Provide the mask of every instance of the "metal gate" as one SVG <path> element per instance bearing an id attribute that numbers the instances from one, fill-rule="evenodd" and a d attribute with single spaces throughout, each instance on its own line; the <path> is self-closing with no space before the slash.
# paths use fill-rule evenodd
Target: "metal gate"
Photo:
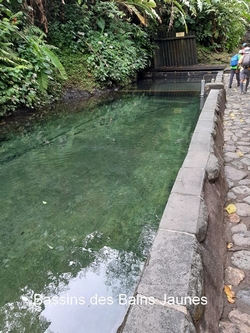
<path id="1" fill-rule="evenodd" d="M 190 31 L 189 33 L 163 32 L 159 32 L 154 38 L 154 42 L 156 46 L 154 58 L 154 68 L 165 67 L 181 66 L 185 66 L 196 65 L 198 62 L 197 58 L 197 54 L 196 41 L 194 33 Z"/>

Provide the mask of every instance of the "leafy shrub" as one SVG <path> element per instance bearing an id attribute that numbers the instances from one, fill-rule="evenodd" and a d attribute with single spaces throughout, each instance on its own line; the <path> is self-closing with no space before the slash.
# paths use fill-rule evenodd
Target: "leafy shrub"
<path id="1" fill-rule="evenodd" d="M 80 38 L 86 38 L 85 41 L 88 47 L 88 51 L 91 53 L 87 60 L 88 66 L 97 81 L 109 86 L 114 85 L 125 85 L 136 77 L 136 73 L 149 65 L 153 52 L 153 47 L 149 35 L 145 29 L 139 26 L 122 19 L 124 15 L 116 6 L 117 5 L 111 2 L 109 11 L 103 9 L 104 3 L 100 3 L 100 5 L 95 7 L 93 11 L 95 16 L 99 18 L 95 22 L 96 25 L 95 30 L 90 31 Z"/>
<path id="2" fill-rule="evenodd" d="M 228 1 L 218 0 L 209 1 L 203 2 L 202 10 L 197 12 L 197 16 L 193 19 L 190 15 L 186 19 L 189 29 L 196 32 L 196 38 L 199 44 L 216 51 L 233 51 L 239 44 L 246 31 L 247 17 L 249 18 L 247 2 L 242 1 L 232 0 Z"/>
<path id="3" fill-rule="evenodd" d="M 141 45 L 131 38 L 131 33 L 129 32 L 124 33 L 117 36 L 110 32 L 102 34 L 96 31 L 88 40 L 89 47 L 92 54 L 88 57 L 87 62 L 89 68 L 96 79 L 106 85 L 119 85 L 128 83 L 131 79 L 135 78 L 137 72 L 148 65 L 149 55 L 147 51 L 141 47 Z M 146 33 L 143 37 L 146 38 Z"/>
<path id="4" fill-rule="evenodd" d="M 38 103 L 40 99 L 36 96 L 39 90 L 39 87 L 35 77 L 33 76 L 31 72 L 27 72 L 27 70 L 23 68 L 18 68 L 18 66 L 14 68 L 4 67 L 6 68 L 0 68 L 1 81 L 0 82 L 0 96 L 1 114 L 11 110 L 15 110 L 20 104 L 32 107 L 34 103 Z"/>
<path id="5" fill-rule="evenodd" d="M 1 77 L 0 86 L 0 105 L 1 109 L 0 116 L 21 106 L 32 107 L 37 107 L 43 104 L 52 98 L 52 93 L 55 94 L 57 86 L 54 82 L 54 78 L 59 78 L 54 69 L 59 70 L 61 77 L 67 77 L 63 67 L 58 59 L 46 44 L 44 40 L 45 35 L 36 27 L 25 27 L 25 19 L 21 12 L 14 15 L 11 11 L 1 4 L 0 5 L 0 73 Z"/>
<path id="6" fill-rule="evenodd" d="M 96 1 L 94 5 L 89 4 L 76 5 L 65 5 L 64 14 L 64 19 L 59 24 L 60 18 L 59 11 L 54 22 L 50 24 L 49 37 L 51 43 L 59 47 L 68 48 L 74 53 L 81 52 L 87 56 L 87 61 L 88 69 L 96 80 L 103 85 L 107 86 L 118 85 L 123 85 L 133 79 L 138 71 L 143 69 L 149 64 L 153 51 L 153 47 L 146 29 L 132 23 L 127 20 L 123 12 L 119 10 L 118 5 L 114 2 Z"/>
<path id="7" fill-rule="evenodd" d="M 64 4 L 63 19 L 61 12 L 58 8 L 58 5 L 54 4 L 56 5 L 52 9 L 49 24 L 48 41 L 60 49 L 70 49 L 74 53 L 81 51 L 82 49 L 86 47 L 86 44 L 82 41 L 79 38 L 78 32 L 85 32 L 91 29 L 92 24 L 90 20 L 94 17 L 92 12 L 87 10 L 87 6 L 85 4 L 82 8 L 74 4 Z M 82 12 L 86 9 L 86 13 Z"/>

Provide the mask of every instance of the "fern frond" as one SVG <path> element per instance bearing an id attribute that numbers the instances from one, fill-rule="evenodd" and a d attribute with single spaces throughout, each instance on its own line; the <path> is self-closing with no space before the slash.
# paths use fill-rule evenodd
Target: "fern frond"
<path id="1" fill-rule="evenodd" d="M 38 77 L 37 78 L 39 85 L 39 86 L 42 91 L 45 91 L 48 87 L 48 75 L 43 71 L 42 71 L 38 73 Z"/>

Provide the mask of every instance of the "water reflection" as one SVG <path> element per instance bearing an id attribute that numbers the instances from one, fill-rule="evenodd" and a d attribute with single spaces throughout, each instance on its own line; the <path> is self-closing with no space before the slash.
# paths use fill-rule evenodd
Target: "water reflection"
<path id="1" fill-rule="evenodd" d="M 81 270 L 75 277 L 70 271 L 63 273 L 58 276 L 54 276 L 51 272 L 47 272 L 49 284 L 40 291 L 28 289 L 28 287 L 23 288 L 19 301 L 5 304 L 1 310 L 2 322 L 6 324 L 2 328 L 3 332 L 9 332 L 13 329 L 19 329 L 19 333 L 26 332 L 39 332 L 39 328 L 47 333 L 52 332 L 69 333 L 67 332 L 81 333 L 100 332 L 99 324 L 104 323 L 102 330 L 103 333 L 111 333 L 116 332 L 128 308 L 128 298 L 132 293 L 143 265 L 143 261 L 137 255 L 132 252 L 128 253 L 115 250 L 105 246 L 97 252 L 94 252 L 94 260 L 89 266 Z M 145 242 L 150 245 L 154 236 L 154 232 L 150 230 L 146 230 L 142 239 L 141 245 L 145 252 Z M 68 266 L 74 266 L 77 262 L 71 261 Z M 93 237 L 90 233 L 86 240 Z M 85 247 L 81 250 L 87 251 Z M 97 325 L 96 320 L 100 323 Z M 89 248 L 89 252 L 93 251 Z"/>
<path id="2" fill-rule="evenodd" d="M 47 304 L 41 315 L 51 322 L 49 329 L 54 332 L 74 332 L 78 333 L 87 332 L 95 332 L 100 331 L 100 326 L 102 326 L 102 332 L 107 333 L 116 332 L 127 310 L 127 306 L 126 302 L 119 302 L 119 296 L 132 294 L 131 285 L 134 286 L 134 278 L 138 272 L 141 262 L 137 260 L 132 253 L 123 254 L 122 260 L 118 251 L 105 247 L 100 252 L 101 262 L 96 262 L 87 269 L 80 272 L 75 279 L 70 279 L 66 290 L 58 295 L 58 299 L 54 297 L 54 303 L 60 302 L 64 304 Z M 122 269 L 130 266 L 129 272 Z M 96 327 L 96 321 L 98 317 L 99 328 Z M 60 318 L 67 318 L 67 321 L 61 321 Z M 128 284 L 127 277 L 131 280 Z M 101 323 L 107 323 L 105 326 Z M 52 298 L 48 303 L 52 302 Z"/>

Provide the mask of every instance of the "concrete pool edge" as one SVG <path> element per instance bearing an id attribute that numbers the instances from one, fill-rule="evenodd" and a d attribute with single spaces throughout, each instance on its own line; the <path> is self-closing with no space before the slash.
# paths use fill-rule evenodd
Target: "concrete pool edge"
<path id="1" fill-rule="evenodd" d="M 226 100 L 226 94 L 222 83 L 223 77 L 223 72 L 219 72 L 216 78 L 216 82 L 206 87 L 209 92 L 194 131 L 187 155 L 180 169 L 166 205 L 159 227 L 133 299 L 125 319 L 118 332 L 128 333 L 151 332 L 159 333 L 163 332 L 174 333 L 218 332 L 218 325 L 222 310 L 223 265 L 226 247 L 223 235 L 224 230 L 223 219 L 223 209 L 227 186 L 224 174 L 224 164 L 222 156 L 223 142 L 223 125 L 222 121 Z"/>

